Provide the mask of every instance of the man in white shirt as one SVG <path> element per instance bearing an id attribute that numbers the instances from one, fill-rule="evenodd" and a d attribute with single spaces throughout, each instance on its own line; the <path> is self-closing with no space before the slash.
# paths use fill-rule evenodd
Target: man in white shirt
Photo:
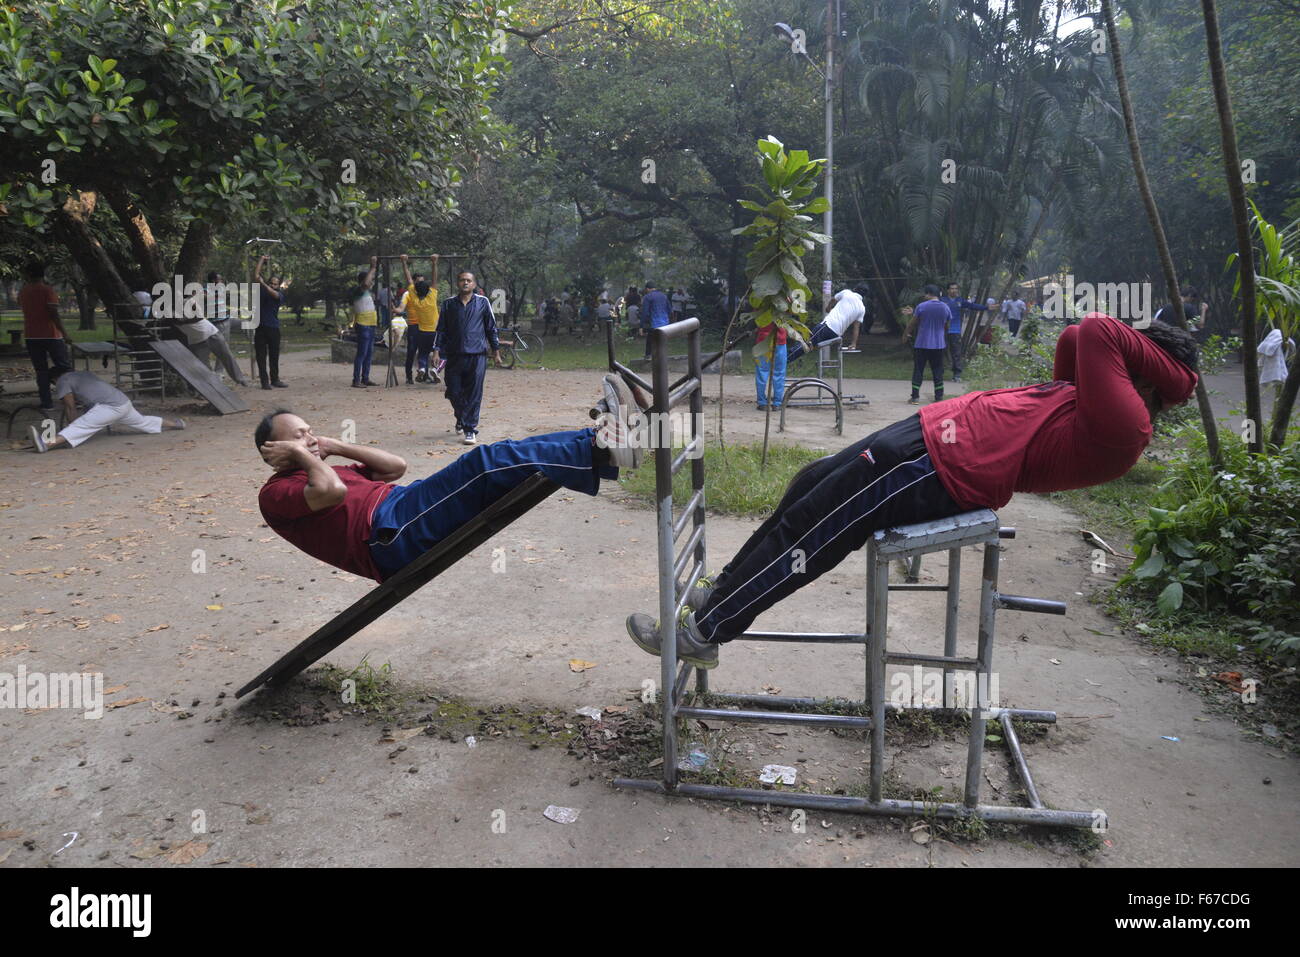
<path id="1" fill-rule="evenodd" d="M 72 371 L 57 366 L 51 374 L 57 382 L 55 397 L 62 402 L 69 424 L 53 439 L 47 443 L 36 426 L 28 427 L 36 451 L 42 453 L 62 446 L 75 447 L 111 425 L 124 432 L 156 434 L 165 429 L 182 429 L 186 427 L 183 419 L 168 419 L 140 414 L 124 393 L 87 371 Z M 88 409 L 78 418 L 76 411 L 78 402 Z"/>
<path id="2" fill-rule="evenodd" d="M 672 314 L 672 319 L 674 322 L 682 320 L 686 299 L 683 289 L 678 288 L 670 297 Z"/>
<path id="3" fill-rule="evenodd" d="M 209 367 L 209 357 L 215 353 L 221 366 L 235 383 L 241 386 L 247 386 L 248 382 L 242 373 L 227 343 L 212 322 L 202 318 L 194 319 L 175 319 L 176 327 L 186 336 L 188 348 L 205 367 Z"/>
<path id="4" fill-rule="evenodd" d="M 1017 297 L 1004 299 L 1001 306 L 1001 311 L 1006 318 L 1010 335 L 1015 339 L 1027 308 L 1026 304 L 1021 298 Z"/>
<path id="5" fill-rule="evenodd" d="M 865 313 L 865 308 L 861 295 L 849 289 L 842 289 L 832 300 L 834 305 L 823 321 L 812 330 L 811 345 L 796 342 L 788 349 L 787 364 L 796 360 L 812 348 L 818 347 L 824 342 L 837 338 L 842 338 L 846 330 L 855 323 L 861 321 Z"/>

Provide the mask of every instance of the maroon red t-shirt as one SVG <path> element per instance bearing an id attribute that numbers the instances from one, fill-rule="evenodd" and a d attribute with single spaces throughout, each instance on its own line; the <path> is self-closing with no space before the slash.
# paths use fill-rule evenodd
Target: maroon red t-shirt
<path id="1" fill-rule="evenodd" d="M 1091 313 L 1078 325 L 1066 328 L 1057 343 L 1054 370 L 1055 381 L 1032 386 L 971 393 L 924 407 L 920 413 L 924 440 L 941 481 L 957 503 L 967 508 L 1001 508 L 1016 492 L 1048 492 L 1098 485 L 1122 476 L 1136 463 L 1152 436 L 1149 410 L 1133 384 L 1134 375 L 1151 382 L 1168 402 L 1184 402 L 1194 391 L 1198 377 L 1139 332 L 1112 317 Z"/>
<path id="2" fill-rule="evenodd" d="M 260 510 L 269 527 L 282 537 L 309 555 L 348 572 L 380 581 L 381 575 L 371 556 L 369 542 L 374 510 L 395 486 L 371 479 L 369 470 L 361 464 L 332 467 L 347 487 L 346 499 L 331 508 L 313 511 L 306 501 L 307 474 L 305 470 L 276 474 L 267 480 L 259 494 Z"/>

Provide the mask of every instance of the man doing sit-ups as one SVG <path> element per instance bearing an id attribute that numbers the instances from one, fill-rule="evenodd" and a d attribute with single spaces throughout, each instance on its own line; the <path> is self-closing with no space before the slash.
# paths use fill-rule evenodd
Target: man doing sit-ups
<path id="1" fill-rule="evenodd" d="M 610 375 L 604 383 L 604 409 L 600 427 L 532 436 L 478 447 L 436 473 L 407 485 L 393 484 L 406 473 L 407 462 L 390 452 L 315 435 L 309 423 L 285 409 L 267 415 L 254 430 L 257 449 L 274 471 L 259 493 L 260 511 L 271 529 L 301 550 L 342 570 L 383 582 L 539 471 L 565 488 L 595 495 L 601 478 L 617 479 L 618 469 L 636 467 L 644 453 L 629 440 L 627 425 L 632 400 L 623 383 Z M 353 460 L 355 464 L 330 467 L 324 462 L 331 455 Z"/>
<path id="2" fill-rule="evenodd" d="M 1054 382 L 972 393 L 928 405 L 918 414 L 885 428 L 834 455 L 817 460 L 795 476 L 778 506 L 712 583 L 702 578 L 688 597 L 677 634 L 678 657 L 695 667 L 716 667 L 719 644 L 741 636 L 760 613 L 835 566 L 879 529 L 937 519 L 980 508 L 1000 509 L 1017 492 L 1049 492 L 1098 485 L 1122 476 L 1135 464 L 1152 437 L 1152 423 L 1158 412 L 1187 401 L 1196 387 L 1197 346 L 1188 332 L 1156 321 L 1139 331 L 1111 317 L 1091 312 L 1079 325 L 1067 327 L 1058 340 L 1054 362 Z M 658 623 L 648 614 L 633 614 L 626 624 L 634 643 L 651 654 L 660 654 Z"/>

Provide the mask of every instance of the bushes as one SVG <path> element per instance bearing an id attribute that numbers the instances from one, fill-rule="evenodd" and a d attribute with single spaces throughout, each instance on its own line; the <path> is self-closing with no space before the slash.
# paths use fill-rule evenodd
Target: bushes
<path id="1" fill-rule="evenodd" d="M 1251 640 L 1264 652 L 1288 660 L 1300 659 L 1300 588 L 1295 581 L 1300 573 L 1300 443 L 1293 441 L 1285 451 L 1271 455 L 1250 456 L 1242 442 L 1224 442 L 1224 470 L 1216 473 L 1207 461 L 1202 433 L 1192 426 L 1181 430 L 1182 448 L 1164 468 L 1166 476 L 1144 516 L 1137 520 L 1134 542 L 1136 561 L 1120 585 L 1155 597 L 1159 611 L 1165 615 L 1229 612 L 1253 618 Z"/>

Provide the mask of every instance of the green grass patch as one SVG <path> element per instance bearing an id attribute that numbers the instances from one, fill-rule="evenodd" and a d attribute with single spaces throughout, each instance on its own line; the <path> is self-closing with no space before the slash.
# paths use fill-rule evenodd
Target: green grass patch
<path id="1" fill-rule="evenodd" d="M 761 444 L 731 445 L 724 451 L 716 443 L 705 447 L 706 505 L 711 513 L 763 518 L 771 514 L 793 475 L 806 464 L 826 455 L 827 451 L 774 443 L 769 447 L 766 468 L 761 466 Z M 652 453 L 640 469 L 623 472 L 619 480 L 625 489 L 650 504 L 655 501 L 655 472 Z M 683 467 L 674 478 L 673 497 L 676 502 L 685 503 L 691 495 L 690 469 Z"/>

